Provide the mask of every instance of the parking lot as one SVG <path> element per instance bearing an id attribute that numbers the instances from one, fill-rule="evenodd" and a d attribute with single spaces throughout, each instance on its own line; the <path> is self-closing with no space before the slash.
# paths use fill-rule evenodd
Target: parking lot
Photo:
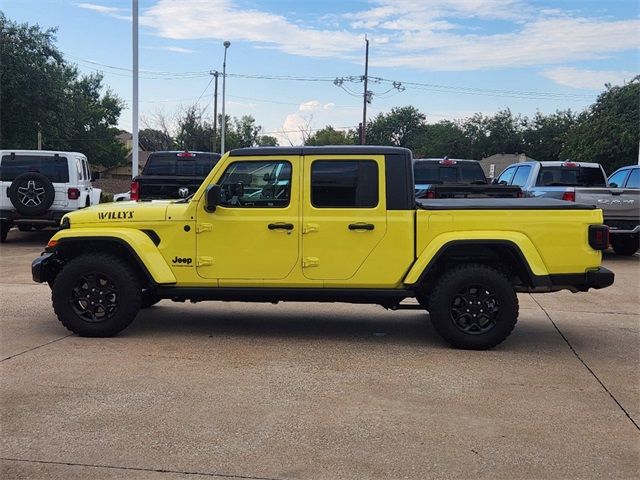
<path id="1" fill-rule="evenodd" d="M 378 307 L 337 304 L 263 304 L 215 303 L 181 304 L 166 301 L 141 313 L 135 323 L 115 339 L 91 339 L 72 336 L 57 321 L 51 307 L 49 287 L 31 282 L 30 263 L 42 250 L 51 232 L 11 233 L 10 241 L 0 248 L 0 283 L 2 478 L 125 479 L 239 478 L 243 479 L 484 478 L 637 478 L 640 467 L 640 368 L 639 255 L 628 258 L 605 254 L 604 265 L 616 272 L 616 283 L 609 289 L 582 294 L 520 295 L 521 317 L 513 335 L 494 351 L 461 351 L 449 349 L 428 325 L 426 313 L 414 310 L 391 312 Z"/>

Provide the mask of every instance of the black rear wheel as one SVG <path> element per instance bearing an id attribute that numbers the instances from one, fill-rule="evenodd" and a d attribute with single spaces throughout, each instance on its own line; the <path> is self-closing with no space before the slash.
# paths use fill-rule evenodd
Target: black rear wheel
<path id="1" fill-rule="evenodd" d="M 141 304 L 141 291 L 140 282 L 130 267 L 118 257 L 106 254 L 80 255 L 67 263 L 57 276 L 52 288 L 52 298 L 54 309 L 61 323 L 68 329 L 81 336 L 96 337 L 105 337 L 117 334 L 129 325 L 137 314 Z"/>
<path id="2" fill-rule="evenodd" d="M 437 280 L 429 299 L 429 313 L 434 328 L 448 343 L 457 348 L 479 350 L 492 348 L 504 341 L 514 328 L 518 317 L 518 302 L 515 290 L 506 276 L 489 266 L 477 264 L 456 266 L 445 273 Z"/>

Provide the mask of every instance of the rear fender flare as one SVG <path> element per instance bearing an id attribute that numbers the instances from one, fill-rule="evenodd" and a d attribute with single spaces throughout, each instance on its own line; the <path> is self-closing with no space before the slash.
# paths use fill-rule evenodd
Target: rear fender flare
<path id="1" fill-rule="evenodd" d="M 539 253 L 529 238 L 522 233 L 506 231 L 474 231 L 472 236 L 467 232 L 448 232 L 440 235 L 433 239 L 420 254 L 404 279 L 404 284 L 408 286 L 414 286 L 418 285 L 438 258 L 445 253 L 450 246 L 464 244 L 475 245 L 507 245 L 515 250 L 526 264 L 529 273 L 535 277 L 546 277 L 550 274 Z"/>

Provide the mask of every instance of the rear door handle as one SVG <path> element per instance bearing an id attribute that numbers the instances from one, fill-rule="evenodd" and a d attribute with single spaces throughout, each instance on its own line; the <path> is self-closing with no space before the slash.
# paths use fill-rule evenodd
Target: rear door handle
<path id="1" fill-rule="evenodd" d="M 272 224 L 268 224 L 268 229 L 271 230 L 275 230 L 279 229 L 286 230 L 293 230 L 294 226 L 293 224 L 289 223 L 270 223 Z"/>
<path id="2" fill-rule="evenodd" d="M 374 230 L 375 227 L 374 224 L 364 223 L 353 223 L 348 226 L 349 230 Z"/>

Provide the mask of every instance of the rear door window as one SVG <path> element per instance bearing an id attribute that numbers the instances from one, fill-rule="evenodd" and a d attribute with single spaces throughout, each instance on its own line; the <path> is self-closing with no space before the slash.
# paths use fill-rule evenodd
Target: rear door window
<path id="1" fill-rule="evenodd" d="M 1 160 L 0 167 L 0 180 L 12 182 L 15 178 L 24 173 L 34 172 L 39 173 L 45 176 L 53 183 L 69 183 L 68 162 L 67 158 L 62 156 L 24 155 L 4 155 Z"/>
<path id="2" fill-rule="evenodd" d="M 311 202 L 314 207 L 321 208 L 375 208 L 378 204 L 378 164 L 372 160 L 360 160 L 352 161 L 332 160 L 328 161 L 318 160 L 311 164 Z"/>

